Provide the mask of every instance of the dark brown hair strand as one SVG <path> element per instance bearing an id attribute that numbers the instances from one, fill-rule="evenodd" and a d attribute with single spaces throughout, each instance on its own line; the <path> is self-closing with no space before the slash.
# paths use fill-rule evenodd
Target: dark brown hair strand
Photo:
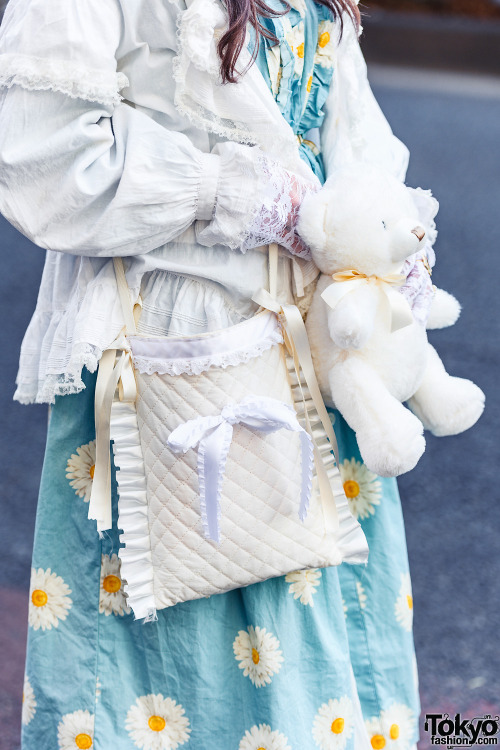
<path id="1" fill-rule="evenodd" d="M 240 75 L 246 71 L 236 71 L 236 63 L 245 41 L 247 25 L 249 22 L 255 30 L 257 42 L 253 51 L 252 63 L 258 52 L 260 36 L 277 42 L 273 34 L 266 29 L 259 20 L 259 16 L 269 18 L 278 17 L 288 12 L 291 6 L 283 0 L 283 11 L 276 11 L 272 9 L 262 0 L 225 0 L 229 19 L 229 25 L 227 30 L 222 36 L 218 44 L 218 51 L 221 61 L 220 70 L 223 83 L 235 83 Z M 331 12 L 334 19 L 339 19 L 340 25 L 340 36 L 342 35 L 344 19 L 343 14 L 347 14 L 358 30 L 360 23 L 360 13 L 354 0 L 316 0 L 314 1 L 328 8 Z"/>

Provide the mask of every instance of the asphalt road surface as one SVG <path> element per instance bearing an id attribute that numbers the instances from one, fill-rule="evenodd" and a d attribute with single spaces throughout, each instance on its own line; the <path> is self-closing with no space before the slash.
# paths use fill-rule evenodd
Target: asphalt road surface
<path id="1" fill-rule="evenodd" d="M 407 184 L 431 188 L 439 201 L 436 283 L 454 293 L 464 305 L 461 318 L 456 327 L 430 335 L 451 373 L 473 378 L 487 394 L 487 410 L 476 428 L 459 437 L 438 439 L 428 436 L 427 452 L 417 468 L 400 480 L 413 580 L 415 609 L 415 632 L 424 710 L 475 716 L 500 712 L 500 560 L 497 547 L 500 532 L 499 389 L 499 358 L 500 311 L 499 307 L 500 91 L 498 82 L 451 78 L 425 73 L 411 80 L 393 70 L 374 69 L 374 90 L 397 135 L 410 147 L 412 155 Z M 13 750 L 18 746 L 18 728 L 31 548 L 37 493 L 44 448 L 47 407 L 39 406 L 24 407 L 12 401 L 20 340 L 34 308 L 44 253 L 30 244 L 0 217 L 0 245 L 4 266 L 1 280 L 2 360 L 0 370 L 0 472 L 2 513 L 0 527 L 0 585 L 2 620 L 0 636 L 3 664 L 0 685 L 0 749 Z M 421 748 L 430 747 L 424 735 Z"/>

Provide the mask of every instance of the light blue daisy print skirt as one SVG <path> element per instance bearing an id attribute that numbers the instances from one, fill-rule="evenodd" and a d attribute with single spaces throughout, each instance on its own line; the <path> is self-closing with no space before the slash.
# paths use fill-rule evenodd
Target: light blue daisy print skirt
<path id="1" fill-rule="evenodd" d="M 418 701 L 411 629 L 413 607 L 400 505 L 395 482 L 376 478 L 362 465 L 352 433 L 337 415 L 335 426 L 341 447 L 345 489 L 366 533 L 371 548 L 369 565 L 302 571 L 220 595 L 180 604 L 160 611 L 156 622 L 134 621 L 123 592 L 116 526 L 100 540 L 87 514 L 95 456 L 93 411 L 95 376 L 85 372 L 86 391 L 57 399 L 51 415 L 37 516 L 29 606 L 29 630 L 22 721 L 22 750 L 309 750 L 409 749 L 417 740 Z M 355 728 L 355 716 L 360 714 L 359 695 L 363 717 Z M 359 723 L 365 735 L 360 741 Z"/>

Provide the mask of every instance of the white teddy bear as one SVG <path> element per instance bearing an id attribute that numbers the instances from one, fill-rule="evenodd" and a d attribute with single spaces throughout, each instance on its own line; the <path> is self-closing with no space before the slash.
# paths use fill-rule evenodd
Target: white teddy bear
<path id="1" fill-rule="evenodd" d="M 428 343 L 425 326 L 416 320 L 400 288 L 406 277 L 401 274 L 407 260 L 418 253 L 424 261 L 426 236 L 435 232 L 432 220 L 437 210 L 438 203 L 424 192 L 413 191 L 390 175 L 365 164 L 354 164 L 344 168 L 330 178 L 320 192 L 307 198 L 301 206 L 298 232 L 311 248 L 314 261 L 322 272 L 308 312 L 306 324 L 319 384 L 326 402 L 337 407 L 356 434 L 362 458 L 369 469 L 382 476 L 396 476 L 413 469 L 425 449 L 424 427 L 439 436 L 458 434 L 470 427 L 479 419 L 484 407 L 484 394 L 473 382 L 448 375 L 434 347 Z M 427 328 L 442 328 L 453 324 L 461 311 L 456 299 L 443 290 L 435 290 L 427 324 Z M 436 207 L 434 211 L 421 211 L 429 201 Z M 411 412 L 401 403 L 407 402 Z"/>

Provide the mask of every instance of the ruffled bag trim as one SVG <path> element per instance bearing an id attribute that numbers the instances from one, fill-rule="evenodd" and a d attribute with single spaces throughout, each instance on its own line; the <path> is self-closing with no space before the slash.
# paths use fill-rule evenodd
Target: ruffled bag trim
<path id="1" fill-rule="evenodd" d="M 43 58 L 26 55 L 8 53 L 0 55 L 0 87 L 10 88 L 15 84 L 26 90 L 41 91 L 48 90 L 62 93 L 71 98 L 84 100 L 110 106 L 119 104 L 123 97 L 118 93 L 129 85 L 129 80 L 123 73 L 99 70 L 86 67 L 73 61 Z"/>
<path id="2" fill-rule="evenodd" d="M 307 385 L 302 371 L 300 384 L 297 379 L 293 359 L 287 354 L 286 359 L 287 368 L 291 385 L 293 402 L 299 423 L 304 427 L 308 425 L 335 498 L 335 503 L 338 520 L 338 527 L 334 536 L 334 543 L 338 552 L 338 565 L 342 562 L 349 564 L 365 564 L 368 559 L 368 548 L 365 536 L 360 524 L 351 512 L 348 499 L 344 491 L 341 475 L 330 443 L 323 428 L 320 418 L 313 401 L 310 397 L 303 401 L 303 395 L 307 390 Z M 314 474 L 313 485 L 314 491 L 319 493 L 317 474 Z"/>
<path id="3" fill-rule="evenodd" d="M 120 541 L 126 545 L 119 549 L 119 556 L 122 562 L 121 573 L 128 604 L 134 612 L 135 619 L 156 620 L 156 612 L 154 590 L 154 578 L 149 531 L 146 478 L 135 405 L 130 403 L 113 401 L 111 415 L 111 434 L 116 470 L 119 498 L 119 507 L 118 528 L 122 530 Z"/>

